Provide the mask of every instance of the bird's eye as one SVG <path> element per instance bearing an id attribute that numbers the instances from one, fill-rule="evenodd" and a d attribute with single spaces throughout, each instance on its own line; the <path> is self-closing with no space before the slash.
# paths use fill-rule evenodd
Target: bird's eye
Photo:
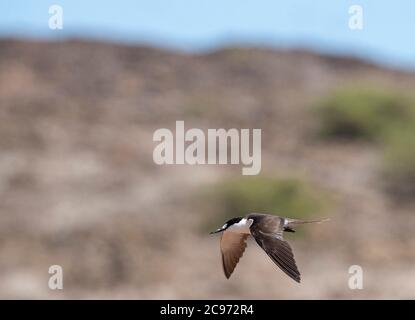
<path id="1" fill-rule="evenodd" d="M 221 229 L 225 229 L 227 226 L 227 224 L 224 224 Z"/>

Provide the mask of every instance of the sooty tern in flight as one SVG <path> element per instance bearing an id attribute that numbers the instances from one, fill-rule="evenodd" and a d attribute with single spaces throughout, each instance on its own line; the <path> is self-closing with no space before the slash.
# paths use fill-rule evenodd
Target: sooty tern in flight
<path id="1" fill-rule="evenodd" d="M 307 223 L 320 223 L 329 219 L 317 220 L 301 220 L 293 219 L 266 214 L 252 213 L 244 217 L 239 217 L 231 219 L 225 223 L 222 227 L 210 234 L 223 232 L 221 237 L 220 246 L 222 257 L 223 268 L 226 278 L 230 277 L 238 262 L 245 250 L 246 246 L 246 240 L 250 234 L 252 235 L 261 248 L 262 248 L 278 267 L 295 281 L 300 282 L 301 278 L 290 245 L 283 238 L 283 232 L 296 232 L 293 228 L 297 225 Z"/>

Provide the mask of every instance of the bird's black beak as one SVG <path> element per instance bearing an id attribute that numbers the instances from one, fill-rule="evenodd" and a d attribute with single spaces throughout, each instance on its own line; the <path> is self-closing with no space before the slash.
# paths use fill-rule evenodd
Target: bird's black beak
<path id="1" fill-rule="evenodd" d="M 219 229 L 217 230 L 209 233 L 212 234 L 218 233 L 222 231 L 223 231 L 223 229 Z"/>

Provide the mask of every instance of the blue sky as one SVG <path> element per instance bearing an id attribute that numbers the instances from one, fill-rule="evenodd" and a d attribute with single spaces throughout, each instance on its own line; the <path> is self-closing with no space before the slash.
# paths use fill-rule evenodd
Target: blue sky
<path id="1" fill-rule="evenodd" d="M 415 69 L 415 1 L 411 0 L 314 0 L 175 0 L 151 0 L 145 1 L 121 0 L 115 1 L 83 0 L 0 0 L 0 37 L 16 36 L 25 38 L 62 39 L 69 37 L 81 37 L 132 43 L 143 43 L 189 51 L 199 51 L 232 44 L 252 44 L 282 47 L 300 47 L 328 53 L 350 54 L 388 65 Z M 64 30 L 52 30 L 48 29 L 49 7 L 54 4 L 62 5 L 64 16 Z M 363 7 L 363 30 L 353 31 L 348 28 L 349 6 L 357 3 Z"/>

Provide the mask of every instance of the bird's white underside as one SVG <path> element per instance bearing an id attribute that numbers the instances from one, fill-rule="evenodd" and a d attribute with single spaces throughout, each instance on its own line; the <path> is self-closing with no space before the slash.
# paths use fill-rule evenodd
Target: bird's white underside
<path id="1" fill-rule="evenodd" d="M 229 231 L 242 234 L 250 234 L 250 226 L 252 225 L 253 221 L 252 219 L 248 219 L 244 218 L 239 221 L 239 222 L 234 224 L 229 227 L 226 231 Z"/>

